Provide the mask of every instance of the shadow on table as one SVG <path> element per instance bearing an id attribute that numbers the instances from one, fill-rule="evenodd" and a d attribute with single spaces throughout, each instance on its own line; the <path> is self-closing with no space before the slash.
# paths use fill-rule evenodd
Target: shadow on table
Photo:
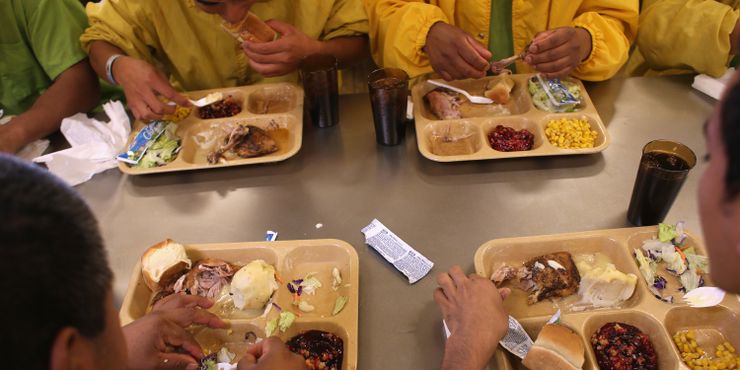
<path id="1" fill-rule="evenodd" d="M 610 80 L 599 82 L 595 82 L 583 81 L 587 91 L 604 125 L 608 128 L 615 113 L 615 104 L 625 82 L 626 78 L 614 78 Z"/>
<path id="2" fill-rule="evenodd" d="M 548 180 L 567 178 L 579 178 L 596 176 L 604 169 L 605 165 L 604 155 L 600 153 L 588 155 L 508 159 L 445 163 L 434 162 L 424 157 L 417 151 L 415 165 L 423 181 L 436 185 L 474 184 L 497 183 L 532 182 L 542 183 Z"/>

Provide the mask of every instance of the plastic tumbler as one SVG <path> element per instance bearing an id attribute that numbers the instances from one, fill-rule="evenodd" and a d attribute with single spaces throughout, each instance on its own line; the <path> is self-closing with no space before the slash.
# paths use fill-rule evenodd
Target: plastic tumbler
<path id="1" fill-rule="evenodd" d="M 665 218 L 686 179 L 689 172 L 696 164 L 696 157 L 693 151 L 683 144 L 666 140 L 654 140 L 644 146 L 638 170 L 627 215 L 628 221 L 634 226 L 654 225 L 662 222 Z"/>
<path id="2" fill-rule="evenodd" d="M 304 118 L 310 121 L 315 126 L 322 127 L 330 127 L 338 124 L 338 94 L 337 61 L 334 56 L 321 54 L 307 56 L 300 64 L 300 73 L 303 84 L 305 94 L 304 107 Z"/>
<path id="3" fill-rule="evenodd" d="M 379 144 L 392 146 L 399 144 L 404 135 L 405 129 L 408 93 L 408 84 L 409 78 L 406 72 L 400 69 L 392 68 L 374 70 L 368 77 L 368 83 L 376 136 L 376 140 Z"/>

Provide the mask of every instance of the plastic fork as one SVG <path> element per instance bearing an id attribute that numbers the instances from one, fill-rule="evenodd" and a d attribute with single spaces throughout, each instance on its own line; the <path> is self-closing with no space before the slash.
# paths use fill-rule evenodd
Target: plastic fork
<path id="1" fill-rule="evenodd" d="M 219 92 L 214 92 L 216 93 L 211 93 L 201 99 L 195 100 L 188 99 L 191 104 L 197 107 L 203 107 L 214 103 L 220 101 L 224 99 L 223 93 Z M 167 104 L 175 107 L 176 103 L 171 101 L 167 103 Z"/>
<path id="2" fill-rule="evenodd" d="M 476 104 L 493 104 L 494 101 L 488 98 L 480 96 L 475 96 L 462 89 L 455 87 L 449 85 L 436 80 L 427 80 L 430 84 L 448 89 L 455 92 L 459 93 L 465 96 L 471 103 Z"/>
<path id="3" fill-rule="evenodd" d="M 725 295 L 724 291 L 715 287 L 699 287 L 687 293 L 683 296 L 683 300 L 691 307 L 699 308 L 716 306 L 721 303 Z"/>

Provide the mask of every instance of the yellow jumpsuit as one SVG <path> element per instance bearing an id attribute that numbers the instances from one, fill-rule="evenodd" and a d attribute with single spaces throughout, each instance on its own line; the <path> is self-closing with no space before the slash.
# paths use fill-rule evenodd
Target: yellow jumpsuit
<path id="1" fill-rule="evenodd" d="M 731 46 L 729 38 L 740 16 L 740 0 L 658 0 L 644 6 L 644 10 L 640 17 L 640 29 L 637 41 L 637 46 L 627 66 L 627 73 L 631 75 L 653 75 L 697 72 L 719 77 L 724 73 L 731 58 L 730 53 Z"/>
<path id="2" fill-rule="evenodd" d="M 565 26 L 581 27 L 589 31 L 593 41 L 592 54 L 572 73 L 576 77 L 586 80 L 605 80 L 614 75 L 627 60 L 630 46 L 637 32 L 639 4 L 637 0 L 574 0 L 570 1 L 530 0 L 512 0 L 512 28 L 514 51 L 520 53 L 537 33 L 549 29 Z M 370 20 L 370 39 L 373 58 L 379 65 L 402 68 L 412 76 L 416 76 L 433 71 L 428 58 L 422 50 L 425 44 L 428 31 L 435 22 L 442 21 L 456 26 L 471 35 L 484 46 L 489 45 L 491 0 L 363 0 Z M 529 72 L 532 68 L 518 61 L 517 72 Z"/>
<path id="3" fill-rule="evenodd" d="M 222 20 L 220 16 L 202 11 L 190 0 L 106 0 L 99 3 L 90 3 L 87 7 L 90 26 L 81 37 L 83 49 L 89 52 L 90 42 L 97 40 L 106 41 L 122 49 L 127 55 L 142 59 L 152 64 L 165 73 L 175 88 L 188 91 L 245 85 L 261 82 L 298 81 L 296 72 L 284 76 L 266 79 L 250 69 L 248 60 L 239 43 L 221 27 Z M 264 20 L 275 19 L 289 23 L 312 38 L 326 40 L 343 36 L 366 35 L 368 28 L 367 18 L 359 0 L 272 0 L 256 3 L 250 10 Z"/>

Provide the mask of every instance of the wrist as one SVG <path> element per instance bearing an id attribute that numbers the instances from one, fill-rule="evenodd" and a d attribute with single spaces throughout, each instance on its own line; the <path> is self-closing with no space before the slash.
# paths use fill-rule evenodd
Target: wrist
<path id="1" fill-rule="evenodd" d="M 439 20 L 435 22 L 428 28 L 427 33 L 425 39 L 425 43 L 423 47 L 421 48 L 422 52 L 427 53 L 427 48 L 430 43 L 430 40 L 429 40 L 433 33 L 433 31 L 437 30 L 441 27 L 445 27 L 440 25 L 443 25 L 447 23 L 440 21 Z"/>
<path id="2" fill-rule="evenodd" d="M 114 59 L 110 65 L 109 72 L 107 80 L 114 85 L 122 85 L 127 79 L 125 75 L 125 70 L 124 65 L 128 62 L 129 56 L 123 55 L 118 55 L 118 57 Z M 114 81 L 109 81 L 111 77 Z M 111 58 L 115 56 L 114 54 Z"/>
<path id="3" fill-rule="evenodd" d="M 485 369 L 493 354 L 496 346 L 486 346 L 483 342 L 482 338 L 476 338 L 465 335 L 461 335 L 458 331 L 448 338 L 446 343 L 443 361 L 443 370 L 454 369 L 462 369 L 481 370 Z"/>
<path id="4" fill-rule="evenodd" d="M 27 134 L 22 123 L 25 113 L 13 118 L 7 123 L 3 125 L 0 125 L 0 152 L 15 153 L 19 151 L 26 143 L 32 141 L 27 138 Z"/>
<path id="5" fill-rule="evenodd" d="M 580 51 L 579 55 L 580 59 L 579 59 L 581 63 L 585 61 L 590 57 L 592 50 L 593 45 L 592 44 L 593 40 L 591 34 L 587 29 L 580 27 L 575 27 L 576 32 L 579 39 Z"/>

